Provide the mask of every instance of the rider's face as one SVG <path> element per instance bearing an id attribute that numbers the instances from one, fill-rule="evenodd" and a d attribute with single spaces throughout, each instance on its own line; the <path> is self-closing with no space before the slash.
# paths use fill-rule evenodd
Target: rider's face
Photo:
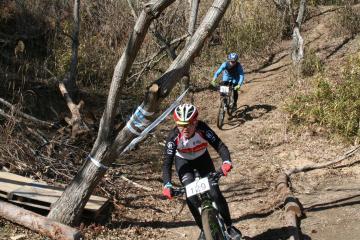
<path id="1" fill-rule="evenodd" d="M 192 137 L 195 131 L 196 123 L 198 122 L 194 122 L 186 125 L 179 125 L 177 126 L 179 131 L 181 132 L 186 139 L 188 139 Z"/>
<path id="2" fill-rule="evenodd" d="M 229 65 L 232 67 L 235 66 L 236 62 L 237 61 L 229 61 Z"/>

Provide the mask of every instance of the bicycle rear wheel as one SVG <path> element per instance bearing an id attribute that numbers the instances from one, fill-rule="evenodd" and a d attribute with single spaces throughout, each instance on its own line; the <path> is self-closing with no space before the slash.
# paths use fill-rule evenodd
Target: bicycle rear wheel
<path id="1" fill-rule="evenodd" d="M 224 125 L 225 111 L 225 107 L 224 98 L 222 98 L 220 102 L 220 106 L 219 108 L 217 121 L 217 125 L 219 129 L 222 129 L 223 123 Z"/>
<path id="2" fill-rule="evenodd" d="M 225 237 L 218 222 L 216 215 L 217 214 L 215 209 L 211 208 L 207 208 L 202 210 L 202 215 L 201 213 L 203 228 L 206 240 L 223 240 L 226 238 Z"/>

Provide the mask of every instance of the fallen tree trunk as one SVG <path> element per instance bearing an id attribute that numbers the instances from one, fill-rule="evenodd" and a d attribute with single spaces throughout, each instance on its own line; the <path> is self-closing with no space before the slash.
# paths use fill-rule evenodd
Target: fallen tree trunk
<path id="1" fill-rule="evenodd" d="M 80 231 L 63 224 L 40 215 L 17 206 L 0 200 L 0 215 L 6 219 L 12 222 L 16 223 L 53 239 L 62 240 L 74 240 L 82 238 Z"/>
<path id="2" fill-rule="evenodd" d="M 278 177 L 277 181 L 277 185 L 276 189 L 280 196 L 283 200 L 285 205 L 285 212 L 284 214 L 286 227 L 288 227 L 289 238 L 287 239 L 292 240 L 299 240 L 301 234 L 299 230 L 298 222 L 298 218 L 302 215 L 301 211 L 301 207 L 299 202 L 297 198 L 293 195 L 291 190 L 289 186 L 290 186 L 290 182 L 289 178 L 286 174 L 282 174 Z"/>

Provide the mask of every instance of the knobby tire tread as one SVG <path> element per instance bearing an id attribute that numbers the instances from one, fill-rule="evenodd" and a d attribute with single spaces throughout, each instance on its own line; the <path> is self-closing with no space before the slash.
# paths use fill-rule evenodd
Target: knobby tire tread
<path id="1" fill-rule="evenodd" d="M 222 129 L 224 122 L 225 115 L 225 111 L 224 106 L 225 108 L 224 99 L 225 98 L 222 98 L 220 104 L 218 115 L 217 121 L 217 125 L 219 129 Z"/>
<path id="2" fill-rule="evenodd" d="M 212 208 L 206 208 L 208 209 L 203 209 L 202 212 L 201 216 L 202 218 L 203 229 L 205 236 L 206 240 L 223 240 L 224 238 L 223 234 L 219 225 L 216 215 L 216 210 L 215 210 Z"/>

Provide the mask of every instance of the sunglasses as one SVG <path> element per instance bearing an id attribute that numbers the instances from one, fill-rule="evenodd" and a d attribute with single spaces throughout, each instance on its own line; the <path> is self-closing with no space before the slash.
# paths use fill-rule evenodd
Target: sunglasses
<path id="1" fill-rule="evenodd" d="M 237 62 L 235 61 L 229 61 L 231 64 L 235 64 Z"/>

